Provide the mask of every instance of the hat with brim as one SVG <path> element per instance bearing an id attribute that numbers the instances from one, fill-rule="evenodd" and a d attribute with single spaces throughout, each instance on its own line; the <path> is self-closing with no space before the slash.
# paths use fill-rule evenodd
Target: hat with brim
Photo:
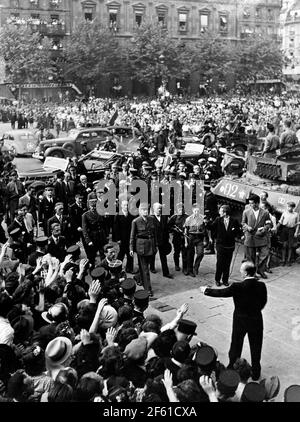
<path id="1" fill-rule="evenodd" d="M 181 319 L 178 324 L 177 330 L 180 332 L 184 334 L 191 335 L 197 335 L 197 333 L 195 332 L 197 325 L 197 324 L 192 321 L 184 319 Z"/>
<path id="2" fill-rule="evenodd" d="M 72 342 L 66 337 L 64 337 L 60 336 L 62 337 L 57 337 L 48 343 L 45 353 L 46 361 L 47 361 L 55 365 L 59 365 L 66 361 L 71 355 L 72 353 Z"/>

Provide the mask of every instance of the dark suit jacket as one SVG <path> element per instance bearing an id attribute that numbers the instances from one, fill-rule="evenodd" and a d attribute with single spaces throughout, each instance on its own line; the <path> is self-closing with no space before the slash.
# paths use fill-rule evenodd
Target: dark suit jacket
<path id="1" fill-rule="evenodd" d="M 56 244 L 51 236 L 49 239 L 48 244 L 47 252 L 52 256 L 58 259 L 59 259 L 60 262 L 63 262 L 66 255 L 66 241 L 65 237 L 61 236 L 59 238 L 58 244 Z"/>
<path id="2" fill-rule="evenodd" d="M 71 205 L 69 209 L 69 213 L 71 221 L 71 224 L 72 230 L 77 230 L 78 227 L 82 227 L 82 216 L 87 210 L 83 207 L 80 208 L 76 203 L 75 203 Z"/>
<path id="3" fill-rule="evenodd" d="M 268 244 L 268 233 L 263 230 L 259 231 L 260 228 L 264 228 L 267 220 L 271 220 L 269 213 L 265 210 L 260 208 L 257 220 L 256 219 L 252 208 L 247 208 L 249 209 L 244 210 L 242 217 L 242 222 L 243 230 L 245 234 L 245 238 L 244 245 L 248 247 L 259 247 L 264 246 Z M 248 227 L 250 227 L 255 230 L 250 232 Z"/>
<path id="4" fill-rule="evenodd" d="M 237 316 L 255 318 L 261 318 L 261 311 L 265 306 L 267 302 L 267 292 L 266 285 L 255 278 L 250 277 L 241 282 L 237 282 L 230 285 L 229 287 L 221 289 L 217 289 L 207 288 L 205 291 L 205 295 L 216 297 L 233 297 L 235 308 L 234 314 Z"/>
<path id="5" fill-rule="evenodd" d="M 146 218 L 146 222 L 141 216 L 133 220 L 132 223 L 130 239 L 130 250 L 135 251 L 138 255 L 147 256 L 155 255 L 156 251 L 157 242 L 156 235 L 156 230 L 154 224 L 153 219 L 150 215 Z"/>
<path id="6" fill-rule="evenodd" d="M 61 232 L 62 236 L 68 236 L 68 235 L 70 232 L 70 224 L 71 226 L 70 219 L 65 215 L 63 215 L 62 219 L 62 223 L 60 223 L 60 222 L 56 216 L 55 214 L 54 216 L 49 219 L 47 223 L 47 229 L 49 234 L 51 234 L 51 226 L 53 223 L 57 223 L 60 224 L 61 228 Z"/>
<path id="7" fill-rule="evenodd" d="M 56 199 L 56 202 L 63 202 L 65 205 L 67 201 L 66 195 L 66 191 L 65 191 L 63 183 L 57 181 L 54 185 L 54 195 Z"/>
<path id="8" fill-rule="evenodd" d="M 56 202 L 54 198 L 52 203 L 48 201 L 48 200 L 45 196 L 41 201 L 39 205 L 39 221 L 42 222 L 47 222 L 50 218 L 54 216 L 55 212 L 54 204 Z"/>
<path id="9" fill-rule="evenodd" d="M 93 242 L 94 246 L 104 246 L 107 240 L 105 234 L 105 228 L 104 217 L 99 215 L 97 212 L 93 212 L 90 210 L 85 212 L 82 216 L 82 221 L 83 237 L 86 244 Z"/>
<path id="10" fill-rule="evenodd" d="M 168 216 L 162 215 L 161 216 L 160 221 L 157 219 L 155 215 L 150 216 L 152 217 L 156 232 L 157 244 L 160 248 L 161 247 L 167 244 L 169 240 L 168 220 Z"/>
<path id="11" fill-rule="evenodd" d="M 217 217 L 212 225 L 212 230 L 215 236 L 216 240 L 216 244 L 221 246 L 228 247 L 235 247 L 235 238 L 239 236 L 241 232 L 240 225 L 236 219 L 229 217 L 229 222 L 227 230 L 226 229 L 223 217 Z"/>
<path id="12" fill-rule="evenodd" d="M 129 245 L 131 229 L 132 222 L 134 218 L 129 212 L 126 218 L 123 214 L 119 215 L 116 215 L 114 218 L 113 231 L 113 235 L 112 240 L 115 241 L 121 241 L 121 244 L 125 245 Z"/>

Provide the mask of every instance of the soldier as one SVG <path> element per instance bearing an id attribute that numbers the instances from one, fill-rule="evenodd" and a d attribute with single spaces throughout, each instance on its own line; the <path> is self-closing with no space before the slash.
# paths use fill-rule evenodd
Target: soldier
<path id="1" fill-rule="evenodd" d="M 49 236 L 48 228 L 47 223 L 50 218 L 54 216 L 55 212 L 55 207 L 54 203 L 55 203 L 53 195 L 54 189 L 51 187 L 46 187 L 45 190 L 45 194 L 41 200 L 39 204 L 39 221 L 43 228 L 44 234 L 47 236 Z"/>
<path id="2" fill-rule="evenodd" d="M 187 270 L 187 258 L 185 244 L 184 226 L 186 219 L 188 216 L 185 212 L 183 203 L 177 203 L 176 208 L 176 214 L 170 217 L 168 224 L 169 229 L 173 235 L 173 244 L 174 252 L 173 257 L 176 271 L 180 271 L 179 258 L 180 260 L 180 253 L 182 256 L 182 271 L 185 273 Z"/>
<path id="3" fill-rule="evenodd" d="M 141 327 L 142 325 L 145 320 L 144 313 L 147 308 L 148 308 L 149 304 L 149 296 L 151 296 L 147 290 L 139 290 L 134 293 L 134 299 L 133 304 L 134 302 L 133 318 L 133 322 L 135 327 Z"/>
<path id="4" fill-rule="evenodd" d="M 130 254 L 133 258 L 135 251 L 137 254 L 141 279 L 145 290 L 148 290 L 151 297 L 153 294 L 150 279 L 149 267 L 151 263 L 152 257 L 156 252 L 157 244 L 156 233 L 153 219 L 148 216 L 148 203 L 142 203 L 139 207 L 139 212 L 140 216 L 133 220 L 132 225 L 130 239 Z"/>
<path id="5" fill-rule="evenodd" d="M 75 203 L 70 206 L 69 213 L 71 221 L 71 227 L 70 234 L 72 242 L 78 242 L 82 237 L 82 215 L 87 211 L 85 207 L 83 205 L 83 195 L 77 194 L 75 196 Z"/>
<path id="6" fill-rule="evenodd" d="M 84 213 L 82 217 L 83 240 L 84 247 L 88 258 L 93 268 L 95 264 L 95 259 L 98 251 L 101 258 L 104 258 L 103 248 L 107 241 L 105 233 L 104 222 L 103 217 L 98 214 L 96 209 L 97 199 L 95 194 L 92 196 L 90 193 L 89 206 L 89 210 Z"/>

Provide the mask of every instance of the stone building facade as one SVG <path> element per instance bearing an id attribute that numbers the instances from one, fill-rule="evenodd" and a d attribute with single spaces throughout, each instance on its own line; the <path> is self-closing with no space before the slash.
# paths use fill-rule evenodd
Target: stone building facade
<path id="1" fill-rule="evenodd" d="M 288 65 L 284 69 L 284 73 L 287 78 L 296 81 L 300 81 L 300 0 L 295 0 L 291 1 L 289 0 L 284 3 L 281 13 L 281 20 L 282 42 L 283 50 L 286 55 L 288 59 Z"/>
<path id="2" fill-rule="evenodd" d="M 52 39 L 54 53 L 58 54 L 63 48 L 63 39 L 70 34 L 80 20 L 84 19 L 89 20 L 97 18 L 107 26 L 124 44 L 131 38 L 136 27 L 140 25 L 144 20 L 158 22 L 167 28 L 170 35 L 174 38 L 179 38 L 188 42 L 196 41 L 204 31 L 211 31 L 234 43 L 241 42 L 253 33 L 267 34 L 277 39 L 278 35 L 281 0 L 129 0 L 0 0 L 0 24 L 28 25 Z M 97 93 L 101 95 L 109 95 L 109 87 L 111 81 L 100 81 Z M 132 82 L 123 77 L 121 82 L 127 95 L 135 91 Z M 192 92 L 196 90 L 199 84 L 199 74 L 191 75 L 189 83 Z M 176 82 L 172 81 L 171 89 Z"/>

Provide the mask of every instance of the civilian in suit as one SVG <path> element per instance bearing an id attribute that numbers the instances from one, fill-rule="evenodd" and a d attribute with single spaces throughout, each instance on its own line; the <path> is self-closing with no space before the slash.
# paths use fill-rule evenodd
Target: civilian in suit
<path id="1" fill-rule="evenodd" d="M 82 237 L 82 215 L 87 211 L 85 207 L 83 205 L 83 196 L 79 194 L 75 194 L 75 203 L 70 206 L 69 211 L 69 212 L 71 223 L 70 231 L 71 243 L 75 243 L 79 241 Z"/>
<path id="2" fill-rule="evenodd" d="M 64 194 L 65 201 L 64 203 L 65 207 L 74 203 L 75 197 L 75 183 L 72 179 L 71 181 L 71 176 L 69 172 L 65 172 L 64 175 L 64 179 L 62 183 Z"/>
<path id="3" fill-rule="evenodd" d="M 169 242 L 168 217 L 169 216 L 162 215 L 162 206 L 159 202 L 152 205 L 154 214 L 150 217 L 152 217 L 156 233 L 157 244 L 162 268 L 163 276 L 167 278 L 174 278 L 170 275 L 167 262 L 166 247 Z M 151 260 L 150 271 L 156 274 L 155 265 L 155 255 L 153 255 Z"/>
<path id="4" fill-rule="evenodd" d="M 53 223 L 50 228 L 52 234 L 48 241 L 48 245 L 47 252 L 52 256 L 56 258 L 61 262 L 63 262 L 65 258 L 66 254 L 66 241 L 65 237 L 61 236 L 61 229 L 59 224 L 57 223 Z"/>
<path id="5" fill-rule="evenodd" d="M 128 211 L 128 205 L 129 207 L 128 201 L 124 200 L 121 203 L 121 213 L 116 215 L 114 219 L 112 240 L 119 243 L 120 250 L 118 255 L 118 259 L 122 261 L 126 254 L 126 267 L 125 271 L 133 274 L 133 259 L 130 253 L 130 235 L 132 222 L 134 218 Z"/>
<path id="6" fill-rule="evenodd" d="M 173 234 L 173 243 L 174 253 L 173 257 L 175 265 L 175 270 L 180 272 L 179 258 L 180 260 L 180 253 L 182 256 L 182 271 L 185 272 L 187 271 L 187 255 L 185 245 L 184 226 L 186 219 L 188 216 L 185 212 L 183 203 L 178 203 L 176 206 L 176 213 L 169 218 L 168 224 L 169 230 L 171 230 Z"/>
<path id="7" fill-rule="evenodd" d="M 35 195 L 35 188 L 31 185 L 27 188 L 27 192 L 19 199 L 19 206 L 26 206 L 27 208 L 28 213 L 32 215 L 35 220 L 36 223 L 37 221 L 37 212 L 38 208 L 37 201 Z"/>
<path id="8" fill-rule="evenodd" d="M 217 286 L 221 286 L 221 278 L 224 285 L 228 286 L 230 267 L 235 246 L 235 239 L 239 236 L 240 232 L 240 226 L 237 220 L 233 219 L 230 215 L 230 207 L 227 205 L 222 205 L 219 210 L 220 216 L 216 218 L 212 225 L 212 231 L 216 240 L 217 259 L 216 266 L 215 280 Z"/>
<path id="9" fill-rule="evenodd" d="M 51 232 L 50 228 L 53 223 L 57 223 L 60 224 L 61 230 L 61 235 L 65 237 L 69 243 L 70 239 L 67 238 L 70 236 L 70 231 L 71 223 L 69 217 L 65 215 L 63 215 L 64 207 L 63 203 L 58 201 L 55 205 L 55 215 L 49 219 L 47 225 L 48 225 L 47 230 L 48 234 L 49 233 Z"/>
<path id="10" fill-rule="evenodd" d="M 48 232 L 48 228 L 47 223 L 50 218 L 54 216 L 55 212 L 55 200 L 53 195 L 53 191 L 54 191 L 52 187 L 46 187 L 44 196 L 40 202 L 39 205 L 39 213 L 38 211 L 39 219 L 39 223 L 40 221 L 43 227 L 44 234 L 49 237 L 50 236 L 50 232 Z"/>
<path id="11" fill-rule="evenodd" d="M 271 219 L 268 211 L 265 210 L 259 207 L 260 200 L 259 196 L 252 194 L 249 199 L 249 208 L 244 210 L 242 218 L 242 225 L 245 237 L 244 244 L 246 248 L 245 251 L 246 259 L 253 262 L 256 266 L 258 274 L 263 278 L 267 278 L 267 275 L 265 274 L 266 264 L 269 252 L 268 243 L 268 232 L 266 228 L 266 222 Z"/>
<path id="12" fill-rule="evenodd" d="M 92 191 L 92 187 L 87 181 L 87 176 L 82 174 L 80 177 L 80 181 L 75 187 L 75 192 L 76 194 L 80 194 L 83 198 L 83 206 L 86 207 L 87 205 L 87 200 L 88 194 Z"/>
<path id="13" fill-rule="evenodd" d="M 54 195 L 56 199 L 57 202 L 62 202 L 65 204 L 67 203 L 66 192 L 64 185 L 63 186 L 64 173 L 63 171 L 59 171 L 56 175 L 56 180 L 54 184 Z"/>
<path id="14" fill-rule="evenodd" d="M 231 343 L 229 354 L 229 368 L 232 368 L 237 359 L 241 357 L 243 346 L 244 338 L 247 333 L 248 336 L 251 354 L 252 368 L 252 376 L 253 380 L 258 380 L 261 373 L 261 367 L 260 363 L 263 338 L 263 325 L 262 310 L 265 306 L 267 302 L 267 292 L 266 285 L 255 278 L 255 265 L 251 262 L 244 262 L 241 266 L 241 274 L 243 278 L 243 282 L 235 282 L 228 287 L 221 289 L 215 289 L 204 287 L 199 288 L 205 295 L 215 297 L 233 297 L 235 307 L 233 317 L 233 323 Z"/>
<path id="15" fill-rule="evenodd" d="M 157 246 L 156 231 L 153 220 L 148 214 L 148 204 L 144 203 L 141 203 L 139 209 L 140 216 L 132 221 L 132 225 L 130 239 L 130 253 L 133 258 L 134 252 L 137 252 L 139 268 L 141 279 L 144 289 L 148 291 L 151 296 L 153 295 L 150 279 L 149 267 L 152 260 L 152 256 L 155 255 Z"/>
<path id="16" fill-rule="evenodd" d="M 104 224 L 104 218 L 98 214 L 96 209 L 97 199 L 96 195 L 92 195 L 94 196 L 90 196 L 89 203 L 89 210 L 85 212 L 82 216 L 83 242 L 86 253 L 89 260 L 92 266 L 94 266 L 97 253 L 98 251 L 101 258 L 104 258 L 103 248 L 107 241 Z"/>
<path id="17" fill-rule="evenodd" d="M 6 193 L 8 207 L 10 223 L 14 220 L 16 210 L 17 210 L 19 202 L 19 200 L 25 193 L 25 189 L 23 185 L 18 178 L 17 173 L 13 172 L 11 176 L 11 181 L 7 184 Z"/>

